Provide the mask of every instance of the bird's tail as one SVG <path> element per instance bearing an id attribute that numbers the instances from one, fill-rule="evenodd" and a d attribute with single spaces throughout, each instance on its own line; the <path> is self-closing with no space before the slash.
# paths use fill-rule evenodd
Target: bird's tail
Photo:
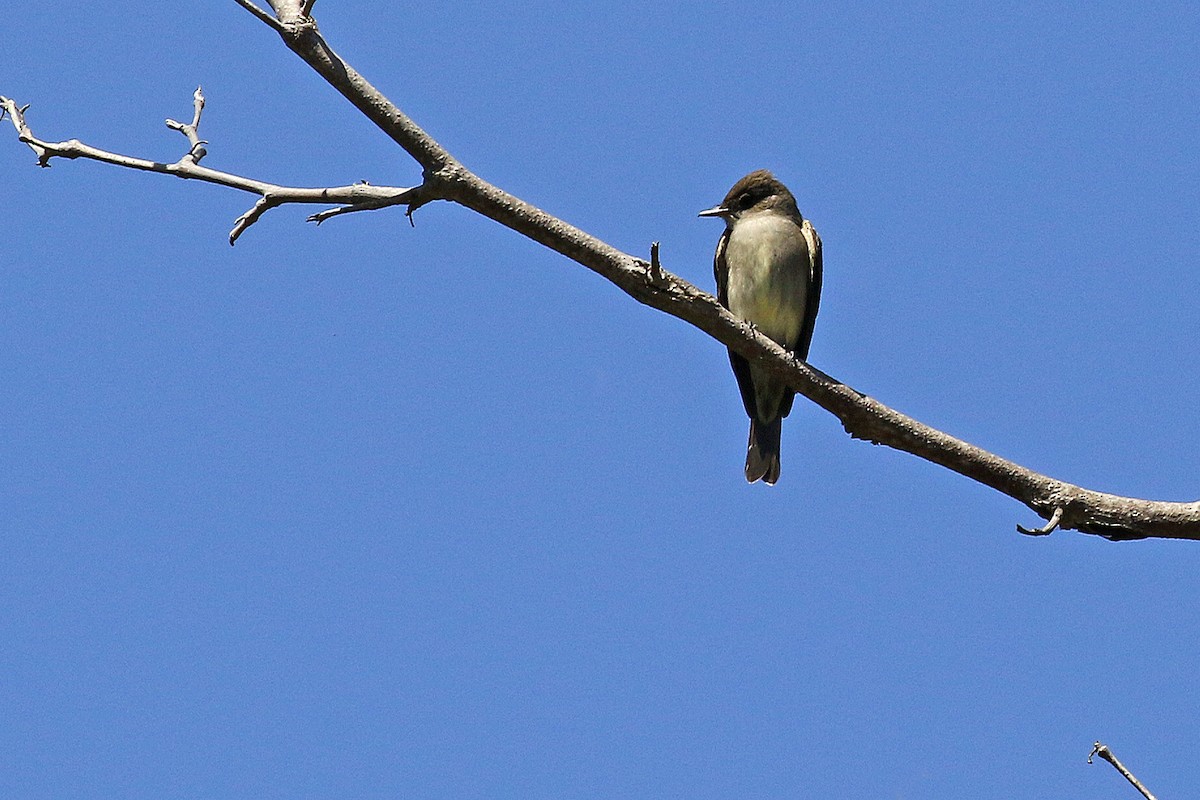
<path id="1" fill-rule="evenodd" d="M 751 420 L 745 470 L 745 476 L 748 482 L 752 483 L 761 479 L 768 484 L 775 484 L 780 475 L 780 462 L 781 418 L 777 418 L 768 424 L 755 419 Z"/>

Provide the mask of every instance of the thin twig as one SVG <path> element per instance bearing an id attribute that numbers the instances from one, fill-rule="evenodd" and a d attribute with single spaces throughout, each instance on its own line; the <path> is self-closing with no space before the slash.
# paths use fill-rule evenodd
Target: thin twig
<path id="1" fill-rule="evenodd" d="M 320 224 L 329 219 L 344 214 L 376 210 L 400 204 L 407 205 L 406 213 L 411 223 L 413 211 L 428 202 L 420 197 L 419 186 L 407 191 L 408 192 L 400 203 L 389 200 L 385 201 L 370 200 L 329 209 L 307 216 L 306 221 Z"/>
<path id="2" fill-rule="evenodd" d="M 30 108 L 29 104 L 19 107 L 11 99 L 0 96 L 0 122 L 7 115 L 17 132 L 19 140 L 28 145 L 34 152 L 37 157 L 37 162 L 40 167 L 49 167 L 49 154 L 32 135 L 25 122 L 25 112 Z"/>
<path id="3" fill-rule="evenodd" d="M 1103 759 L 1108 762 L 1138 790 L 1146 800 L 1156 800 L 1155 796 L 1120 762 L 1107 746 L 1097 740 L 1088 759 L 1088 764 L 1093 763 L 1093 756 L 1099 755 Z"/>
<path id="4" fill-rule="evenodd" d="M 205 104 L 205 100 L 201 87 L 197 87 L 193 95 L 194 116 L 191 123 L 181 123 L 169 118 L 165 120 L 165 124 L 170 128 L 184 134 L 188 139 L 190 146 L 189 152 L 183 157 L 196 164 L 207 154 L 204 146 L 207 142 L 199 138 L 199 126 L 202 113 Z"/>
<path id="5" fill-rule="evenodd" d="M 1042 536 L 1051 534 L 1059 525 L 1062 519 L 1064 512 L 1063 508 L 1060 506 L 1055 508 L 1052 515 L 1046 525 L 1037 528 L 1031 529 L 1026 528 L 1018 524 L 1016 529 L 1023 534 L 1033 536 Z"/>
<path id="6" fill-rule="evenodd" d="M 231 245 L 268 210 L 286 204 L 341 204 L 345 206 L 343 213 L 401 205 L 421 205 L 438 198 L 427 186 L 407 187 L 378 186 L 365 183 L 358 183 L 344 186 L 307 188 L 283 186 L 212 169 L 196 163 L 203 153 L 196 145 L 204 141 L 196 138 L 190 151 L 175 163 L 166 163 L 119 154 L 93 147 L 74 139 L 61 142 L 48 142 L 34 137 L 26 122 L 24 111 L 12 99 L 0 97 L 0 106 L 16 127 L 19 139 L 24 142 L 37 154 L 39 166 L 48 166 L 53 157 L 69 159 L 84 158 L 127 168 L 171 175 L 184 179 L 194 179 L 260 195 L 260 200 L 248 211 L 236 220 L 229 237 Z M 168 120 L 167 125 L 186 134 L 191 142 L 194 138 L 204 100 L 199 88 L 195 94 L 195 113 L 192 126 Z"/>

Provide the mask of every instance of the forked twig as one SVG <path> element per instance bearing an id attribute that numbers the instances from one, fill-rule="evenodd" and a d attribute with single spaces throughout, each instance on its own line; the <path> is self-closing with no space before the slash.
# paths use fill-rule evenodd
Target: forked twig
<path id="1" fill-rule="evenodd" d="M 201 166 L 199 162 L 207 153 L 204 140 L 199 138 L 199 127 L 206 100 L 198 87 L 193 96 L 193 118 L 189 124 L 167 119 L 165 125 L 186 135 L 190 145 L 189 150 L 176 162 L 166 163 L 119 154 L 93 147 L 75 139 L 58 142 L 45 141 L 34 136 L 25 120 L 28 106 L 20 107 L 10 98 L 0 97 L 0 118 L 9 117 L 17 131 L 19 140 L 28 145 L 37 156 L 39 166 L 49 167 L 52 158 L 87 159 L 138 170 L 167 174 L 184 179 L 193 179 L 224 186 L 259 195 L 259 199 L 252 208 L 237 219 L 229 235 L 231 245 L 268 210 L 287 204 L 338 204 L 337 208 L 313 216 L 312 221 L 319 222 L 336 215 L 406 204 L 410 210 L 438 198 L 427 184 L 414 187 L 375 186 L 364 182 L 344 186 L 308 188 L 283 186 Z"/>

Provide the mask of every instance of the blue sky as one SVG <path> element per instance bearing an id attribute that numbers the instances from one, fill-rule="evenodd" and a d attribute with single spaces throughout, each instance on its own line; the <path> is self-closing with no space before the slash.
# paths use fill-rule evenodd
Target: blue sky
<path id="1" fill-rule="evenodd" d="M 74 161 L 39 171 L 6 122 L 0 134 L 0 375 L 0 794 L 28 798 L 1097 797 L 1132 795 L 1111 768 L 1083 763 L 1094 739 L 1106 741 L 1160 797 L 1196 794 L 1200 585 L 1195 544 L 1164 542 L 1113 544 L 1071 533 L 1029 540 L 1013 530 L 1039 521 L 1020 504 L 915 458 L 848 439 L 835 419 L 800 399 L 784 427 L 782 480 L 773 489 L 741 480 L 746 423 L 722 347 L 683 323 L 638 305 L 586 270 L 454 205 L 363 214 L 307 226 L 302 208 L 274 210 L 230 249 L 225 235 L 253 198 L 228 190 Z M 1197 397 L 1200 20 L 1190 4 L 1093 3 L 1076 9 L 976 3 L 690 4 L 391 4 L 321 0 L 317 18 L 331 45 L 481 176 L 634 254 L 660 239 L 665 267 L 708 289 L 719 223 L 695 217 L 749 169 L 768 167 L 789 185 L 825 240 L 826 286 L 810 360 L 825 372 L 917 418 L 1046 473 L 1104 491 L 1179 501 L 1200 496 Z M 183 12 L 170 4 L 11 1 L 0 56 L 0 93 L 27 104 L 34 133 L 172 162 L 184 149 L 162 118 L 186 118 L 194 86 L 204 84 L 209 166 L 291 185 L 414 184 L 416 166 L 232 1 Z"/>

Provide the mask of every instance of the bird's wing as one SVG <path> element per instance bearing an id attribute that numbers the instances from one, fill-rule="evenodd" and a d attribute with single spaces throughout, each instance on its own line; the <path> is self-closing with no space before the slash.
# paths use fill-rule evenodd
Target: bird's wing
<path id="1" fill-rule="evenodd" d="M 755 389 L 748 362 L 730 349 L 728 352 L 730 363 L 736 378 L 747 415 L 753 419 L 756 415 L 756 400 Z M 729 235 L 727 228 L 718 242 L 714 258 L 714 274 L 716 281 L 718 302 L 728 310 L 728 269 L 725 253 Z"/>
<path id="2" fill-rule="evenodd" d="M 801 358 L 807 360 L 819 307 L 823 276 L 822 245 L 819 237 L 809 220 L 805 219 L 802 224 L 802 231 L 808 244 L 809 258 L 809 278 L 806 296 L 805 311 L 800 332 L 792 351 Z M 780 407 L 780 417 L 787 417 L 790 413 L 794 399 L 794 393 L 788 392 Z"/>
<path id="3" fill-rule="evenodd" d="M 811 342 L 819 307 L 823 276 L 822 245 L 820 238 L 809 220 L 805 219 L 802 228 L 809 247 L 810 272 L 808 289 L 806 293 L 806 307 L 800 334 L 793 350 L 797 355 L 806 360 Z"/>
<path id="4" fill-rule="evenodd" d="M 722 234 L 718 242 L 714 257 L 714 273 L 717 289 L 717 297 L 720 304 L 728 310 L 728 269 L 725 257 L 725 252 L 729 236 L 729 232 L 727 228 Z"/>

